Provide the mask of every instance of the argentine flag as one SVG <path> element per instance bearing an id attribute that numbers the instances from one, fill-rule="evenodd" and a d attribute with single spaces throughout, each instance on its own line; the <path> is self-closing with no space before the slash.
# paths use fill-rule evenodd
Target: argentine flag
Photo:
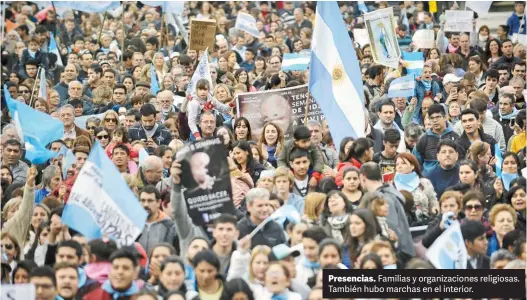
<path id="1" fill-rule="evenodd" d="M 315 25 L 312 43 L 310 68 L 309 87 L 311 93 L 327 118 L 334 142 L 337 147 L 344 137 L 351 136 L 355 138 L 364 136 L 365 127 L 364 112 L 364 94 L 361 73 L 357 56 L 340 14 L 337 2 L 326 2 L 318 1 L 315 19 Z"/>
<path id="2" fill-rule="evenodd" d="M 388 98 L 403 97 L 411 97 L 415 95 L 415 78 L 413 74 L 409 75 L 395 79 L 391 82 L 389 87 L 388 94 Z"/>
<path id="3" fill-rule="evenodd" d="M 163 11 L 163 12 L 167 13 L 182 14 L 184 7 L 184 1 L 141 1 L 142 3 L 146 5 L 155 7 L 157 6 L 161 6 Z"/>
<path id="4" fill-rule="evenodd" d="M 245 13 L 239 12 L 236 21 L 235 28 L 246 32 L 253 36 L 258 38 L 259 36 L 259 32 L 256 25 L 256 20 L 252 15 Z"/>
<path id="5" fill-rule="evenodd" d="M 200 79 L 204 79 L 208 80 L 211 92 L 212 94 L 213 86 L 208 63 L 208 47 L 201 56 L 199 64 L 196 69 L 187 87 L 187 95 L 191 95 L 195 93 L 195 89 L 197 83 Z"/>
<path id="6" fill-rule="evenodd" d="M 426 255 L 428 259 L 436 269 L 466 269 L 468 259 L 468 255 L 462 234 L 459 221 L 456 221 L 446 229 L 434 242 L 427 250 Z"/>
<path id="7" fill-rule="evenodd" d="M 48 48 L 48 52 L 53 53 L 57 56 L 57 60 L 56 64 L 62 66 L 63 66 L 63 64 L 60 53 L 59 52 L 56 43 L 56 41 L 52 32 L 50 32 L 50 42 Z"/>
<path id="8" fill-rule="evenodd" d="M 100 13 L 112 10 L 114 10 L 120 6 L 120 2 L 118 1 L 57 1 L 52 1 L 53 4 L 59 16 L 63 16 L 64 13 L 69 10 L 76 10 L 85 12 L 90 13 Z"/>
<path id="9" fill-rule="evenodd" d="M 282 65 L 281 69 L 283 70 L 281 71 L 303 71 L 308 69 L 308 67 L 311 57 L 311 53 L 309 52 L 305 52 L 301 53 L 284 53 Z"/>
<path id="10" fill-rule="evenodd" d="M 128 186 L 114 164 L 108 157 L 98 141 L 96 141 L 87 160 L 81 170 L 70 193 L 69 199 L 62 216 L 62 222 L 66 225 L 86 236 L 88 240 L 100 238 L 107 236 L 115 240 L 119 246 L 132 245 L 141 233 L 146 222 L 147 213 L 140 204 L 137 198 Z"/>
<path id="11" fill-rule="evenodd" d="M 421 75 L 424 64 L 424 54 L 421 52 L 402 52 L 402 59 L 408 75 L 415 74 L 416 78 L 417 77 Z"/>
<path id="12" fill-rule="evenodd" d="M 159 84 L 157 79 L 157 75 L 154 68 L 153 64 L 151 64 L 150 71 L 151 87 L 151 91 L 154 96 L 156 96 L 160 89 Z"/>
<path id="13" fill-rule="evenodd" d="M 57 156 L 58 154 L 45 148 L 46 145 L 54 141 L 62 138 L 64 131 L 63 123 L 47 114 L 36 110 L 21 102 L 12 99 L 8 91 L 7 87 L 4 86 L 4 95 L 6 100 L 6 104 L 13 120 L 14 120 L 18 135 L 26 150 L 25 158 L 34 164 L 41 164 L 46 162 L 50 159 Z"/>

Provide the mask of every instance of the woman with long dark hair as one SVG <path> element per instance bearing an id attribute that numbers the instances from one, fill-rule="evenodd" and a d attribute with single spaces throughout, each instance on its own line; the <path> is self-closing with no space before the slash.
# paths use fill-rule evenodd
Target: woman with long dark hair
<path id="1" fill-rule="evenodd" d="M 250 146 L 248 142 L 244 141 L 238 141 L 233 144 L 233 156 L 235 163 L 240 171 L 250 174 L 254 182 L 258 182 L 260 175 L 264 168 L 261 164 L 253 159 L 252 151 Z"/>
<path id="2" fill-rule="evenodd" d="M 238 141 L 248 141 L 252 140 L 251 129 L 249 121 L 244 117 L 240 117 L 235 120 L 234 125 L 234 130 L 235 140 Z"/>
<path id="3" fill-rule="evenodd" d="M 349 216 L 349 234 L 346 240 L 346 245 L 348 246 L 349 256 L 351 263 L 355 264 L 363 246 L 372 241 L 379 235 L 379 230 L 377 221 L 374 215 L 370 210 L 361 208 L 354 211 Z"/>
<path id="4" fill-rule="evenodd" d="M 488 40 L 485 49 L 484 57 L 487 62 L 489 65 L 493 63 L 502 57 L 503 53 L 501 48 L 501 44 L 500 40 L 496 39 L 490 39 L 492 40 Z"/>
<path id="5" fill-rule="evenodd" d="M 359 138 L 353 142 L 345 159 L 337 165 L 337 172 L 336 181 L 338 187 L 342 186 L 342 180 L 344 166 L 345 167 L 353 166 L 359 169 L 365 163 L 372 160 L 374 152 L 373 146 L 373 141 L 367 138 Z"/>

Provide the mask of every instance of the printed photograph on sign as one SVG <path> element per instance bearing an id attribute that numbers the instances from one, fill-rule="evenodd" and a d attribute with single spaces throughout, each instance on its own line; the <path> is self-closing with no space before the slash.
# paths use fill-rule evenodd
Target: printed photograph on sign
<path id="1" fill-rule="evenodd" d="M 223 213 L 234 213 L 235 208 L 232 199 L 232 195 L 229 166 L 227 160 L 227 152 L 222 139 L 218 137 L 199 141 L 189 144 L 178 151 L 176 159 L 181 163 L 183 192 L 189 215 L 192 219 L 195 225 L 201 226 L 205 229 L 212 224 L 215 219 Z"/>
<path id="2" fill-rule="evenodd" d="M 238 95 L 238 117 L 245 117 L 249 122 L 251 126 L 252 138 L 256 142 L 262 133 L 264 125 L 269 122 L 273 122 L 279 126 L 287 139 L 292 137 L 294 127 L 303 124 L 305 116 L 308 89 L 307 85 L 304 85 L 290 88 L 260 92 L 244 93 Z M 314 98 L 309 96 L 308 116 L 308 120 L 312 119 L 323 122 L 325 118 Z"/>

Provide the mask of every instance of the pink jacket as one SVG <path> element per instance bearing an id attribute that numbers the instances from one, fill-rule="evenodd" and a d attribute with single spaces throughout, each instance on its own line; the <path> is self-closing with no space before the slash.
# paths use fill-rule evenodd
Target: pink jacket
<path id="1" fill-rule="evenodd" d="M 237 169 L 231 172 L 231 181 L 233 197 L 234 206 L 237 208 L 240 206 L 246 194 L 250 189 L 254 187 L 253 181 L 249 173 L 244 173 Z"/>

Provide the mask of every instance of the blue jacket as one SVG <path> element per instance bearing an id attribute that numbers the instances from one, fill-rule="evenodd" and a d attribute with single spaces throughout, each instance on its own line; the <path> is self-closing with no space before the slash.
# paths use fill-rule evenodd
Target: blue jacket
<path id="1" fill-rule="evenodd" d="M 440 141 L 444 139 L 450 139 L 454 141 L 459 140 L 459 135 L 455 133 L 451 126 L 447 124 L 447 127 L 441 135 L 434 133 L 431 129 L 427 130 L 425 134 L 420 138 L 413 150 L 412 153 L 418 160 L 422 167 L 423 173 L 424 176 L 436 166 L 438 165 L 437 156 L 437 147 Z"/>
<path id="2" fill-rule="evenodd" d="M 521 26 L 519 17 L 518 17 L 516 13 L 514 13 L 508 18 L 507 22 L 507 26 L 509 27 L 508 35 L 511 36 L 515 33 L 519 33 L 524 34 L 526 33 L 527 23 L 527 21 L 524 16 L 523 21 L 524 22 L 522 32 L 519 32 L 520 26 Z"/>
<path id="3" fill-rule="evenodd" d="M 304 211 L 304 207 L 305 203 L 303 198 L 300 196 L 292 192 L 290 192 L 289 195 L 289 197 L 287 201 L 287 204 L 293 206 L 299 213 L 302 217 Z"/>
<path id="4" fill-rule="evenodd" d="M 416 80 L 415 94 L 418 100 L 415 108 L 414 109 L 412 117 L 412 122 L 416 124 L 421 124 L 421 110 L 422 102 L 427 92 L 424 85 L 421 81 L 422 80 Z M 431 80 L 431 84 L 432 98 L 439 93 L 440 93 L 440 88 L 436 81 Z"/>
<path id="5" fill-rule="evenodd" d="M 494 232 L 488 241 L 488 247 L 486 255 L 489 257 L 496 251 L 500 249 L 499 242 L 495 233 Z"/>

